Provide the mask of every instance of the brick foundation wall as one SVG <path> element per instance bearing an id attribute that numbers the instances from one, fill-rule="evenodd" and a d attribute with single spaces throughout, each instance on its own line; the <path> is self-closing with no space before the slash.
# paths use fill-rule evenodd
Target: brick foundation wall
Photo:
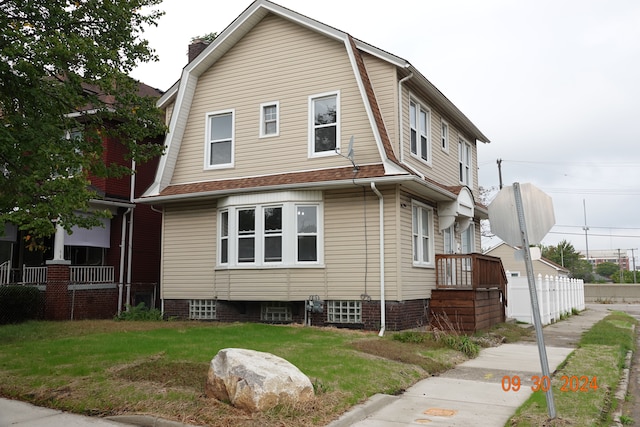
<path id="1" fill-rule="evenodd" d="M 78 289 L 68 291 L 72 302 L 71 307 L 70 319 L 73 315 L 73 320 L 96 319 L 112 319 L 117 313 L 117 306 L 118 292 L 117 288 L 107 289 Z"/>
<path id="2" fill-rule="evenodd" d="M 392 331 L 410 329 L 427 325 L 428 323 L 429 299 L 424 299 L 399 302 L 391 301 L 386 301 L 386 329 Z M 261 302 L 254 302 L 244 301 L 240 302 L 217 300 L 216 305 L 216 320 L 223 322 L 261 322 Z M 362 301 L 362 323 L 354 324 L 328 324 L 326 311 L 322 313 L 307 313 L 307 317 L 313 326 L 330 326 L 370 330 L 380 330 L 380 301 Z M 185 319 L 189 318 L 189 300 L 164 300 L 164 310 L 165 318 L 174 317 Z M 305 318 L 305 302 L 291 302 L 292 323 L 304 324 Z"/>

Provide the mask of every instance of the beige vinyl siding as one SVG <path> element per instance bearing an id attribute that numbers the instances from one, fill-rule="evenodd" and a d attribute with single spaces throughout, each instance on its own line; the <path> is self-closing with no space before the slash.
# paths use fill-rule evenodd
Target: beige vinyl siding
<path id="1" fill-rule="evenodd" d="M 435 254 L 442 253 L 443 247 L 443 240 L 442 233 L 439 232 L 438 217 L 436 205 L 413 194 L 403 191 L 400 195 L 400 202 L 402 207 L 400 217 L 400 234 L 401 238 L 400 247 L 400 265 L 402 281 L 402 300 L 408 300 L 422 298 L 430 298 L 431 292 L 436 287 L 435 264 L 433 268 L 413 267 L 413 261 L 412 234 L 412 200 L 415 200 L 426 205 L 434 209 L 434 222 L 433 226 L 434 250 Z"/>
<path id="2" fill-rule="evenodd" d="M 348 165 L 345 159 L 336 155 L 319 158 L 308 158 L 309 96 L 339 90 L 340 104 L 341 145 L 346 146 L 351 135 L 355 137 L 356 160 L 361 164 L 380 162 L 380 158 L 348 55 L 343 43 L 337 42 L 273 15 L 268 15 L 217 62 L 199 78 L 172 180 L 172 184 L 287 172 L 281 166 L 288 165 L 291 172 Z M 235 164 L 233 168 L 204 170 L 206 114 L 229 109 L 235 110 Z M 260 103 L 279 101 L 280 132 L 278 137 L 259 138 Z"/>
<path id="3" fill-rule="evenodd" d="M 183 204 L 179 206 L 168 205 L 164 209 L 162 239 L 162 298 L 169 299 L 209 299 L 215 297 L 213 278 L 216 256 L 216 211 L 214 202 L 196 204 Z"/>
<path id="4" fill-rule="evenodd" d="M 328 192 L 325 196 L 325 261 L 327 265 L 328 292 L 327 299 L 360 299 L 360 295 L 367 294 L 374 300 L 380 300 L 379 203 L 379 199 L 368 186 L 363 191 L 362 187 L 351 190 Z M 397 299 L 396 279 L 395 199 L 394 186 L 381 191 L 385 200 L 385 266 L 386 290 L 385 295 L 387 299 Z"/>
<path id="5" fill-rule="evenodd" d="M 174 101 L 165 108 L 165 125 L 168 126 L 169 126 L 172 114 L 174 109 L 175 103 Z"/>
<path id="6" fill-rule="evenodd" d="M 396 67 L 380 59 L 367 54 L 363 53 L 363 57 L 369 78 L 373 87 L 378 105 L 380 109 L 394 153 L 399 157 L 398 146 L 398 88 Z"/>
<path id="7" fill-rule="evenodd" d="M 477 148 L 475 140 L 461 134 L 453 122 L 446 117 L 443 118 L 449 124 L 449 150 L 445 153 L 441 148 L 441 120 L 443 116 L 428 101 L 420 97 L 417 92 L 411 91 L 411 87 L 405 84 L 402 88 L 403 92 L 402 110 L 403 122 L 403 154 L 404 162 L 431 179 L 445 185 L 455 186 L 460 185 L 459 176 L 458 140 L 461 135 L 472 147 L 472 168 L 473 184 L 472 193 L 476 199 L 478 196 Z M 430 111 L 431 119 L 430 123 L 431 127 L 430 139 L 431 147 L 431 166 L 412 155 L 410 147 L 410 136 L 409 103 L 411 98 L 423 107 L 427 107 Z"/>

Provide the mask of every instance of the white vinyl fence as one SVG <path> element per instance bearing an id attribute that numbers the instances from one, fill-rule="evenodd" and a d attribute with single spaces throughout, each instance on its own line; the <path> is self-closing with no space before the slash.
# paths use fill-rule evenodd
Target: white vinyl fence
<path id="1" fill-rule="evenodd" d="M 579 311 L 585 310 L 584 285 L 583 280 L 554 276 L 543 276 L 539 274 L 536 278 L 536 288 L 541 320 L 543 326 L 558 321 L 563 314 L 570 314 L 574 308 Z M 506 317 L 533 324 L 533 318 L 527 277 L 510 277 L 507 271 L 508 283 L 507 292 L 508 302 Z"/>

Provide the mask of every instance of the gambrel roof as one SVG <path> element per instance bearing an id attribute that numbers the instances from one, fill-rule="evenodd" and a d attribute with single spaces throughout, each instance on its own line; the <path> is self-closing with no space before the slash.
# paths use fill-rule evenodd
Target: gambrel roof
<path id="1" fill-rule="evenodd" d="M 174 104 L 169 125 L 169 132 L 166 138 L 166 152 L 161 158 L 155 181 L 143 197 L 163 198 L 195 188 L 180 186 L 181 190 L 169 189 L 194 95 L 197 89 L 198 78 L 221 58 L 268 14 L 273 14 L 336 41 L 344 44 L 367 114 L 382 163 L 379 177 L 408 175 L 415 179 L 424 181 L 424 177 L 419 177 L 400 162 L 396 157 L 387 131 L 362 57 L 362 53 L 369 54 L 397 67 L 399 77 L 413 75 L 413 80 L 423 92 L 433 100 L 433 104 L 455 122 L 463 132 L 478 141 L 489 142 L 488 138 L 451 102 L 406 60 L 352 37 L 347 33 L 312 19 L 266 0 L 256 0 L 224 30 L 192 61 L 184 67 L 181 78 L 158 100 L 158 106 L 162 108 Z M 285 175 L 295 175 L 302 180 L 303 173 Z"/>

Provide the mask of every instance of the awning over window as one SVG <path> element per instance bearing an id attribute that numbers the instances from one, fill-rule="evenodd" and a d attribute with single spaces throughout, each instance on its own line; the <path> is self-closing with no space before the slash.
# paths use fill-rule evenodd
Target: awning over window
<path id="1" fill-rule="evenodd" d="M 99 219 L 102 223 L 104 227 L 98 226 L 88 229 L 75 226 L 72 229 L 72 234 L 68 234 L 65 236 L 64 243 L 65 246 L 83 246 L 109 248 L 110 246 L 110 219 L 104 218 Z"/>
<path id="2" fill-rule="evenodd" d="M 4 225 L 4 229 L 0 229 L 0 241 L 5 241 L 16 242 L 17 238 L 17 226 L 13 224 L 9 223 L 5 223 Z"/>
<path id="3" fill-rule="evenodd" d="M 442 231 L 452 226 L 457 220 L 459 225 L 459 231 L 461 232 L 467 229 L 473 220 L 474 214 L 474 202 L 472 193 L 467 187 L 463 187 L 460 191 L 456 200 L 452 201 L 438 203 L 439 229 Z"/>

